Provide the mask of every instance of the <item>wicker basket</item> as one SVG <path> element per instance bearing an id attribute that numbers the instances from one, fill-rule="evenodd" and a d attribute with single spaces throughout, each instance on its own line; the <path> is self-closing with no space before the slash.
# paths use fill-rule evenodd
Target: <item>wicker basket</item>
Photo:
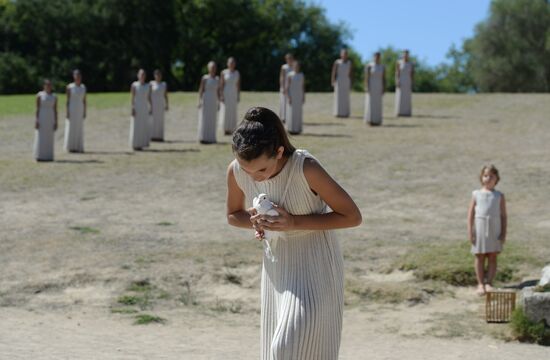
<path id="1" fill-rule="evenodd" d="M 487 292 L 486 297 L 486 306 L 485 317 L 487 322 L 502 323 L 509 322 L 513 311 L 515 309 L 516 301 L 516 292 L 512 291 L 502 291 L 499 290 L 495 291 Z"/>

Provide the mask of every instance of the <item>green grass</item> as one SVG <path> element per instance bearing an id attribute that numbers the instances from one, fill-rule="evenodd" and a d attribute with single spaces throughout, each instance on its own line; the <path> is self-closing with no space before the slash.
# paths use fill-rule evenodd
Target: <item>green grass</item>
<path id="1" fill-rule="evenodd" d="M 69 229 L 77 231 L 81 234 L 97 234 L 101 232 L 97 229 L 91 227 L 83 226 L 71 226 L 73 227 L 69 227 Z"/>
<path id="2" fill-rule="evenodd" d="M 146 309 L 150 307 L 151 305 L 150 299 L 147 293 L 143 295 L 123 295 L 118 298 L 117 302 L 122 305 L 131 306 L 138 306 L 141 310 Z"/>
<path id="3" fill-rule="evenodd" d="M 135 315 L 135 320 L 134 324 L 137 325 L 144 325 L 153 323 L 157 323 L 164 324 L 167 320 L 158 316 L 146 314 L 141 314 L 136 316 Z"/>
<path id="4" fill-rule="evenodd" d="M 153 289 L 153 287 L 149 281 L 150 280 L 141 280 L 137 281 L 134 281 L 127 289 L 128 291 L 141 292 L 151 292 Z"/>
<path id="5" fill-rule="evenodd" d="M 510 325 L 514 335 L 519 341 L 524 342 L 536 343 L 542 345 L 550 345 L 550 328 L 546 327 L 542 321 L 539 323 L 535 323 L 528 318 L 521 307 L 516 308 L 512 314 Z"/>
<path id="6" fill-rule="evenodd" d="M 111 313 L 118 314 L 134 314 L 138 312 L 138 310 L 131 308 L 112 308 L 111 311 Z"/>
<path id="7" fill-rule="evenodd" d="M 442 281 L 455 286 L 469 286 L 477 284 L 473 262 L 474 257 L 470 253 L 470 245 L 464 241 L 445 244 L 431 244 L 419 245 L 413 248 L 398 260 L 394 266 L 403 271 L 413 270 L 415 277 L 421 280 L 433 280 Z M 542 260 L 535 257 L 525 248 L 517 244 L 506 244 L 504 251 L 498 258 L 498 267 L 496 281 L 503 283 L 521 280 L 520 268 L 526 264 L 538 266 L 543 264 Z"/>
<path id="8" fill-rule="evenodd" d="M 163 221 L 158 223 L 155 225 L 162 226 L 170 226 L 174 225 L 174 223 L 166 221 Z"/>

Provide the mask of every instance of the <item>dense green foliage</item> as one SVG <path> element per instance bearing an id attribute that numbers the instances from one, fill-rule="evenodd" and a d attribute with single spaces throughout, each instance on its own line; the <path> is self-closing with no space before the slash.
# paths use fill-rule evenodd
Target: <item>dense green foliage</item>
<path id="1" fill-rule="evenodd" d="M 343 25 L 329 23 L 322 8 L 301 1 L 285 0 L 85 0 L 0 0 L 0 93 L 36 92 L 42 77 L 51 77 L 58 89 L 69 80 L 71 68 L 81 68 L 87 85 L 91 91 L 127 90 L 138 68 L 142 67 L 151 73 L 154 68 L 161 68 L 172 89 L 196 89 L 209 60 L 217 61 L 220 71 L 228 56 L 236 56 L 243 78 L 243 88 L 250 90 L 275 90 L 278 86 L 278 72 L 285 53 L 290 51 L 303 61 L 302 69 L 307 75 L 307 85 L 309 90 L 330 90 L 330 67 L 350 35 Z"/>
<path id="2" fill-rule="evenodd" d="M 0 94 L 34 92 L 40 88 L 42 77 L 51 77 L 58 91 L 69 81 L 72 68 L 81 68 L 90 91 L 127 91 L 139 68 L 145 68 L 151 77 L 153 68 L 161 68 L 172 90 L 196 90 L 209 60 L 216 61 L 220 71 L 229 55 L 237 59 L 245 90 L 277 90 L 278 74 L 285 53 L 292 52 L 302 63 L 307 91 L 329 91 L 331 65 L 352 35 L 344 24 L 334 24 L 328 21 L 323 8 L 304 0 L 47 0 L 0 0 Z M 460 46 L 452 45 L 447 55 L 448 62 L 431 68 L 414 56 L 415 70 L 414 92 L 448 92 L 493 91 L 516 92 L 550 91 L 550 4 L 548 0 L 493 0 L 488 18 L 476 26 L 475 35 Z M 394 71 L 399 51 L 391 46 L 380 49 L 386 69 L 387 91 L 395 90 Z M 354 71 L 353 89 L 363 89 L 364 63 L 369 61 L 350 48 Z"/>
<path id="3" fill-rule="evenodd" d="M 545 327 L 545 322 L 535 323 L 528 318 L 520 306 L 513 311 L 510 324 L 512 328 L 514 335 L 519 341 L 537 343 L 541 345 L 550 345 L 550 328 Z"/>

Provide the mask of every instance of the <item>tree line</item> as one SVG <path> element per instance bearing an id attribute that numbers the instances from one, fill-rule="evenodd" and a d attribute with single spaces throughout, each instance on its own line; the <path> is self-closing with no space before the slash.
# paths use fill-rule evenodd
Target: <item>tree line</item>
<path id="1" fill-rule="evenodd" d="M 151 75 L 153 69 L 160 69 L 172 90 L 196 90 L 209 60 L 215 60 L 219 67 L 224 67 L 227 57 L 235 56 L 242 76 L 244 90 L 267 91 L 277 90 L 279 69 L 285 53 L 290 52 L 300 59 L 307 78 L 307 91 L 330 91 L 330 69 L 341 48 L 347 47 L 352 35 L 344 23 L 333 24 L 328 20 L 323 7 L 301 0 L 0 0 L 0 94 L 36 92 L 45 76 L 50 78 L 58 90 L 69 80 L 72 69 L 79 68 L 84 75 L 87 86 L 91 91 L 127 91 L 139 68 L 145 68 Z M 548 0 L 493 0 L 488 17 L 476 26 L 474 36 L 458 46 L 452 45 L 447 55 L 448 62 L 437 66 L 429 66 L 413 56 L 416 65 L 414 90 L 421 92 L 465 92 L 469 91 L 540 92 L 550 91 L 550 5 Z M 382 61 L 387 67 L 387 91 L 395 89 L 393 71 L 401 49 L 381 48 Z M 354 49 L 348 47 L 354 70 L 353 88 L 362 90 L 363 67 L 365 60 Z"/>

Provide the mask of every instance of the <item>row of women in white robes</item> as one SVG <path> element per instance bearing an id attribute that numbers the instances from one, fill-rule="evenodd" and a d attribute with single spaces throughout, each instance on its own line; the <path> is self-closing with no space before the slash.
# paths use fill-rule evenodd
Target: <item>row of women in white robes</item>
<path id="1" fill-rule="evenodd" d="M 199 102 L 198 106 L 199 110 L 198 121 L 198 138 L 200 143 L 215 143 L 217 140 L 216 134 L 217 126 L 217 115 L 219 110 L 219 119 L 222 124 L 225 134 L 229 135 L 236 129 L 237 121 L 238 102 L 240 101 L 240 73 L 235 67 L 237 62 L 231 57 L 228 61 L 228 68 L 223 70 L 219 76 L 216 75 L 217 69 L 216 64 L 212 61 L 208 63 L 208 74 L 203 75 L 199 88 Z"/>
<path id="2" fill-rule="evenodd" d="M 337 117 L 349 117 L 350 113 L 350 95 L 352 79 L 352 66 L 345 49 L 341 51 L 341 57 L 334 62 L 332 73 L 332 84 L 334 88 L 334 115 Z M 380 64 L 379 59 L 368 65 L 365 70 L 366 81 L 365 85 L 368 91 L 366 98 L 365 113 L 364 118 L 366 122 L 373 125 L 377 125 L 381 124 L 382 118 L 382 98 L 384 91 L 384 77 L 385 71 L 384 66 Z M 412 88 L 414 72 L 414 66 L 409 60 L 408 51 L 405 51 L 403 58 L 399 60 L 396 66 L 396 83 L 395 116 L 412 116 Z"/>
<path id="3" fill-rule="evenodd" d="M 131 84 L 132 104 L 132 116 L 130 130 L 130 146 L 135 150 L 140 150 L 149 146 L 151 141 L 164 141 L 164 130 L 165 112 L 168 108 L 167 84 L 162 81 L 160 70 L 155 71 L 155 80 L 148 83 L 145 82 L 146 75 L 144 70 L 140 69 L 138 73 L 138 80 Z"/>
<path id="4" fill-rule="evenodd" d="M 54 157 L 54 134 L 57 129 L 57 96 L 53 93 L 51 81 L 45 79 L 43 90 L 37 94 L 37 108 L 35 128 L 35 138 L 33 150 L 34 158 L 38 161 L 53 161 Z M 81 73 L 76 69 L 73 73 L 74 82 L 66 86 L 67 104 L 67 114 L 65 124 L 64 145 L 64 149 L 69 152 L 84 152 L 84 120 L 86 117 L 86 87 L 81 81 Z"/>

